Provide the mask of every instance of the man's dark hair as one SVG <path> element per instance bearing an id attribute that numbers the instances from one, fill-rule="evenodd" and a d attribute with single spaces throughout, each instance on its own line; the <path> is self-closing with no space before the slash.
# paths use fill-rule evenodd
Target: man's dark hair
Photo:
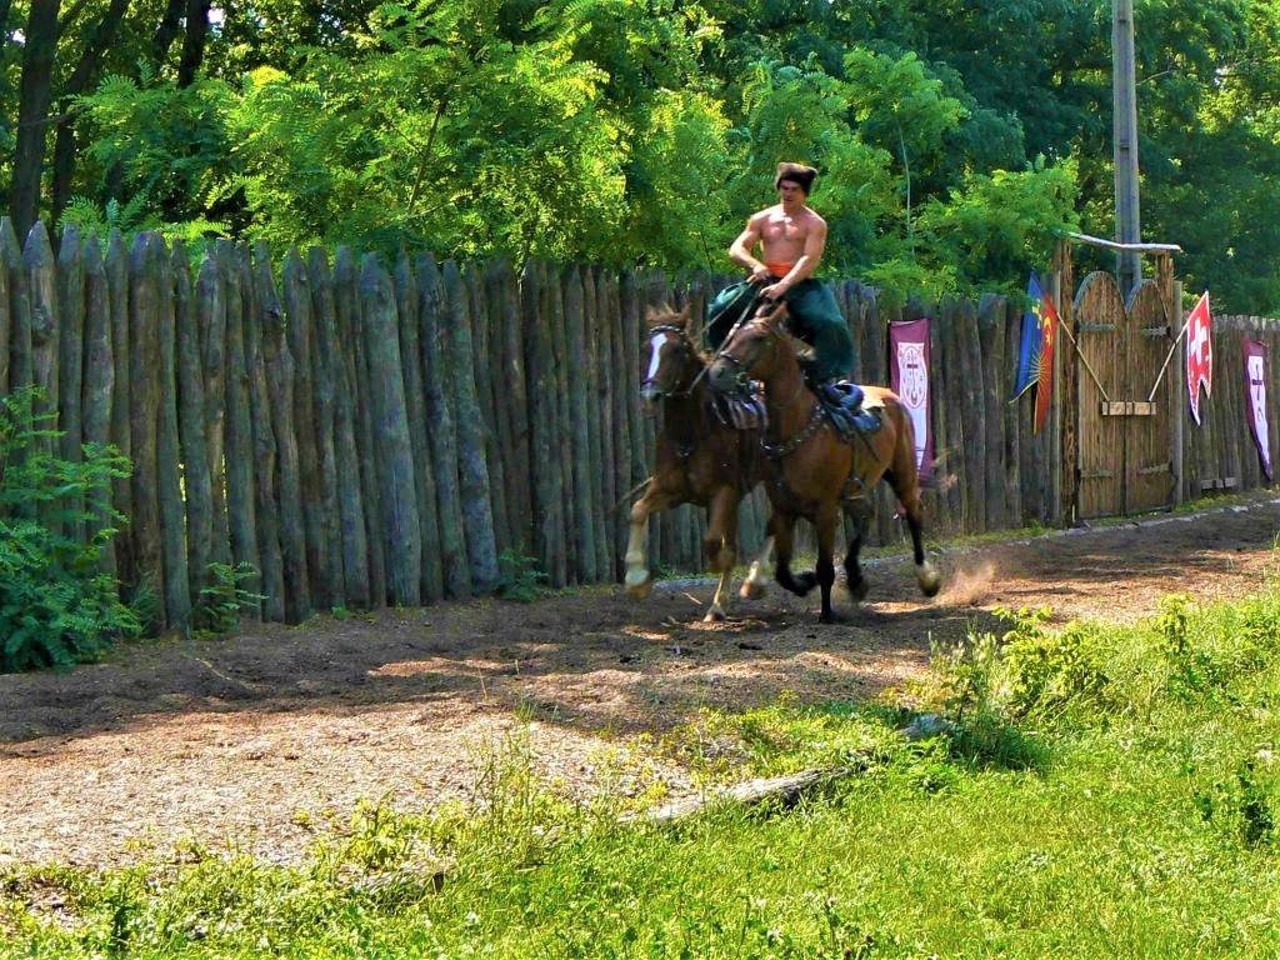
<path id="1" fill-rule="evenodd" d="M 783 181 L 790 181 L 799 185 L 806 195 L 810 194 L 812 185 L 818 174 L 815 168 L 802 164 L 790 162 L 782 162 L 778 164 L 775 179 L 775 188 L 779 188 Z"/>

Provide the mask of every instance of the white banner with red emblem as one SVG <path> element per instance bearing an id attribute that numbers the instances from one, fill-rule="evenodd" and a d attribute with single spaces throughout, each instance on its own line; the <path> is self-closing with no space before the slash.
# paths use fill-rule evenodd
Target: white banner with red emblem
<path id="1" fill-rule="evenodd" d="M 1207 290 L 1190 314 L 1186 324 L 1186 374 L 1191 413 L 1197 425 L 1201 423 L 1199 403 L 1200 387 L 1203 383 L 1205 396 L 1211 396 L 1213 363 L 1211 329 L 1212 323 Z"/>
<path id="2" fill-rule="evenodd" d="M 1262 342 L 1244 337 L 1243 352 L 1245 367 L 1245 380 L 1250 426 L 1259 455 L 1262 468 L 1269 482 L 1273 477 L 1269 435 L 1267 381 L 1267 346 Z"/>
<path id="3" fill-rule="evenodd" d="M 934 459 L 934 451 L 929 412 L 930 386 L 930 322 L 927 317 L 911 321 L 898 321 L 890 323 L 890 381 L 892 389 L 898 394 L 911 418 L 914 427 L 916 458 L 921 477 L 926 478 L 932 474 Z"/>

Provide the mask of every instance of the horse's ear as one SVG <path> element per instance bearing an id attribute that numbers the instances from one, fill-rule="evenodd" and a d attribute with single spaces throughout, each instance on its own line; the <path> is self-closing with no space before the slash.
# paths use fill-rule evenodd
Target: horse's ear
<path id="1" fill-rule="evenodd" d="M 691 304 L 687 302 L 683 308 L 675 319 L 676 324 L 682 329 L 687 329 L 691 314 Z"/>

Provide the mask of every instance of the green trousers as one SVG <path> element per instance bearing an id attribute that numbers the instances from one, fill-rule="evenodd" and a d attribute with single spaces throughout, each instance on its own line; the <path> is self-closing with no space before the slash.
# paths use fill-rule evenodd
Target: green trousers
<path id="1" fill-rule="evenodd" d="M 791 315 L 791 331 L 814 349 L 815 358 L 806 368 L 806 376 L 818 383 L 851 375 L 854 351 L 850 332 L 829 287 L 810 277 L 792 287 L 784 297 Z M 755 302 L 747 283 L 743 281 L 725 288 L 708 306 L 707 341 L 711 349 L 718 350 L 726 337 L 744 312 L 754 308 Z"/>

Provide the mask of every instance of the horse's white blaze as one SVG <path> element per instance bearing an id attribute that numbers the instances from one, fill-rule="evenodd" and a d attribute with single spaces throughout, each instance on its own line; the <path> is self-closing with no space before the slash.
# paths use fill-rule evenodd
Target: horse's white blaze
<path id="1" fill-rule="evenodd" d="M 659 332 L 652 337 L 651 342 L 651 355 L 649 368 L 646 376 L 646 380 L 653 380 L 656 376 L 660 366 L 661 354 L 661 350 L 667 339 L 667 333 Z"/>

